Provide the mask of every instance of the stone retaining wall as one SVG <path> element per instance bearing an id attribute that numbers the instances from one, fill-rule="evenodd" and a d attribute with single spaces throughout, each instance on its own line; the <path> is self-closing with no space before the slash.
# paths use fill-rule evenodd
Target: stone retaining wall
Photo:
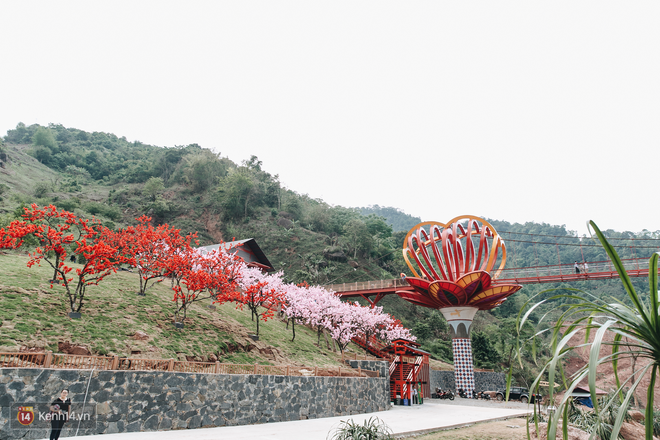
<path id="1" fill-rule="evenodd" d="M 360 360 L 347 360 L 346 362 L 354 369 L 360 368 L 364 370 L 370 370 L 379 372 L 379 377 L 384 378 L 389 378 L 389 361 Z"/>
<path id="2" fill-rule="evenodd" d="M 389 378 L 387 374 L 378 378 L 197 374 L 169 372 L 95 371 L 87 370 L 16 369 L 0 369 L 0 439 L 45 438 L 49 433 L 41 429 L 15 429 L 16 406 L 26 403 L 52 402 L 64 387 L 70 390 L 74 411 L 80 412 L 88 384 L 87 405 L 96 409 L 97 415 L 96 427 L 78 434 L 94 434 L 179 429 L 264 423 L 365 413 L 389 409 Z M 68 422 L 61 437 L 74 436 L 75 423 Z"/>
<path id="3" fill-rule="evenodd" d="M 494 391 L 506 388 L 506 378 L 504 373 L 486 372 L 482 372 L 474 371 L 475 389 L 477 392 L 484 391 Z M 454 371 L 444 371 L 430 370 L 430 379 L 431 391 L 435 392 L 436 387 L 445 390 L 449 389 L 456 393 L 456 392 Z"/>

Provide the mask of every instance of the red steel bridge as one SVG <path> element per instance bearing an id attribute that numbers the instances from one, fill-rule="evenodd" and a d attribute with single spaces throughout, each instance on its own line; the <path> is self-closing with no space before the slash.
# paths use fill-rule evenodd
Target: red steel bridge
<path id="1" fill-rule="evenodd" d="M 511 292 L 502 299 L 515 292 L 524 284 L 559 283 L 619 278 L 619 274 L 610 261 L 597 261 L 606 257 L 600 244 L 592 244 L 577 237 L 508 232 L 509 250 L 493 227 L 484 220 L 471 216 L 454 219 L 447 224 L 432 222 L 421 223 L 411 230 L 404 241 L 403 257 L 416 278 L 416 290 L 407 282 L 404 275 L 396 279 L 325 285 L 342 297 L 350 298 L 362 297 L 374 307 L 384 296 L 406 291 L 407 300 L 413 303 L 418 300 L 430 307 L 447 310 L 439 296 L 429 297 L 431 282 L 444 279 L 450 295 L 452 286 L 462 291 L 464 302 L 468 295 L 459 283 L 473 288 L 472 293 L 479 292 L 481 272 L 493 277 L 492 281 Z M 398 339 L 387 347 L 372 336 L 370 339 L 354 338 L 354 342 L 370 353 L 390 362 L 390 385 L 392 401 L 399 398 L 410 399 L 413 387 L 419 387 L 421 395 L 429 397 L 428 353 L 420 350 L 418 344 Z M 627 240 L 618 246 L 626 254 L 622 262 L 629 277 L 648 277 L 648 259 L 637 257 L 660 249 L 655 232 L 652 237 L 613 238 L 613 240 Z M 472 364 L 459 362 L 455 364 L 456 386 L 463 384 L 474 386 Z M 452 338 L 452 350 L 465 350 L 464 337 L 459 335 Z M 505 268 L 507 260 L 514 267 L 519 260 L 530 266 Z M 571 264 L 561 263 L 561 256 L 571 257 Z M 549 256 L 556 252 L 557 264 L 550 264 L 555 259 Z M 544 264 L 539 266 L 539 254 Z M 414 262 L 421 271 L 421 276 L 417 271 Z"/>
<path id="2" fill-rule="evenodd" d="M 574 264 L 563 264 L 544 266 L 509 268 L 503 269 L 499 276 L 493 280 L 499 283 L 516 284 L 530 284 L 568 282 L 619 278 L 618 273 L 610 261 L 586 261 L 587 269 L 579 262 L 580 273 L 575 273 Z M 360 297 L 366 299 L 372 306 L 379 302 L 385 295 L 393 294 L 397 291 L 413 291 L 412 287 L 403 279 L 390 279 L 384 280 L 350 283 L 334 284 L 323 286 L 335 291 L 343 298 Z M 648 277 L 648 258 L 631 258 L 622 260 L 629 277 Z"/>

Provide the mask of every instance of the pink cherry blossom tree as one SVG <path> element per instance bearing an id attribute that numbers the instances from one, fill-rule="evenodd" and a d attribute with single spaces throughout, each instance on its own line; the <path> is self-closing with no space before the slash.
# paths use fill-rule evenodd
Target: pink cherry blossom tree
<path id="1" fill-rule="evenodd" d="M 356 303 L 354 304 L 340 301 L 330 310 L 329 317 L 329 330 L 332 337 L 339 347 L 342 353 L 348 344 L 357 334 L 358 325 L 360 325 L 365 317 L 365 312 L 363 307 Z"/>
<path id="2" fill-rule="evenodd" d="M 388 314 L 383 312 L 381 307 L 373 308 L 362 306 L 357 303 L 349 303 L 341 301 L 335 293 L 319 286 L 296 286 L 288 284 L 285 288 L 284 314 L 295 323 L 299 322 L 314 327 L 317 331 L 317 342 L 320 346 L 320 337 L 323 330 L 327 330 L 343 352 L 349 342 L 357 335 L 362 335 L 368 340 L 370 336 L 374 335 L 387 342 L 400 338 L 415 340 L 414 336 L 397 321 Z M 295 326 L 293 338 L 295 340 Z"/>
<path id="3" fill-rule="evenodd" d="M 382 307 L 364 307 L 356 303 L 354 306 L 359 308 L 359 319 L 356 320 L 356 334 L 364 337 L 366 343 L 368 346 L 371 337 L 377 334 L 383 337 L 382 330 L 387 328 L 393 320 L 389 314 L 383 313 Z M 381 337 L 382 340 L 387 338 Z"/>
<path id="4" fill-rule="evenodd" d="M 320 336 L 324 329 L 332 329 L 332 318 L 335 312 L 335 308 L 342 302 L 334 293 L 319 286 L 312 286 L 307 288 L 291 289 L 294 293 L 293 306 L 294 310 L 287 312 L 287 316 L 295 316 L 305 324 L 314 327 L 317 331 L 317 342 L 320 346 Z"/>
<path id="5" fill-rule="evenodd" d="M 287 328 L 290 321 L 292 328 L 292 342 L 296 339 L 295 326 L 298 322 L 302 323 L 306 322 L 309 310 L 305 303 L 308 297 L 307 294 L 308 285 L 295 285 L 289 284 L 286 289 L 286 293 L 284 297 L 283 307 L 282 311 L 287 318 Z"/>

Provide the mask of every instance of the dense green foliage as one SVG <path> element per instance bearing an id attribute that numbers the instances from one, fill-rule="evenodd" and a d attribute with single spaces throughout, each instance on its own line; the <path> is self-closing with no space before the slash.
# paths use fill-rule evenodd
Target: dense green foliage
<path id="1" fill-rule="evenodd" d="M 406 233 L 416 225 L 422 222 L 421 218 L 412 216 L 396 208 L 390 207 L 381 207 L 378 205 L 373 205 L 373 206 L 358 208 L 363 215 L 368 215 L 373 214 L 384 218 L 388 224 L 392 227 L 393 231 L 397 232 L 404 231 Z"/>
<path id="2" fill-rule="evenodd" d="M 493 220 L 487 219 L 506 241 L 508 254 L 507 267 L 525 267 L 555 265 L 560 263 L 568 264 L 585 261 L 604 261 L 608 260 L 607 254 L 598 241 L 589 237 L 578 237 L 574 231 L 569 231 L 563 226 L 555 226 L 543 223 L 528 222 L 524 224 Z M 659 248 L 657 244 L 660 237 L 660 231 L 653 232 L 645 230 L 635 233 L 629 231 L 619 232 L 610 229 L 603 231 L 617 251 L 622 259 L 646 257 Z"/>

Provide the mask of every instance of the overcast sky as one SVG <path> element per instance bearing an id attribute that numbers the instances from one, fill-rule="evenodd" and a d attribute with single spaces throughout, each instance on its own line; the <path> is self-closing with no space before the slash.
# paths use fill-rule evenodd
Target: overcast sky
<path id="1" fill-rule="evenodd" d="M 586 221 L 593 218 L 602 229 L 660 231 L 657 192 L 660 127 L 660 2 L 400 1 L 237 1 L 230 2 L 102 1 L 5 1 L 0 8 L 0 135 L 22 123 L 57 123 L 89 131 L 101 131 L 159 146 L 201 144 L 238 163 L 254 155 L 290 189 L 341 206 L 391 205 L 425 220 L 445 221 L 467 213 L 512 222 L 534 221 L 562 225 L 584 234 Z"/>

